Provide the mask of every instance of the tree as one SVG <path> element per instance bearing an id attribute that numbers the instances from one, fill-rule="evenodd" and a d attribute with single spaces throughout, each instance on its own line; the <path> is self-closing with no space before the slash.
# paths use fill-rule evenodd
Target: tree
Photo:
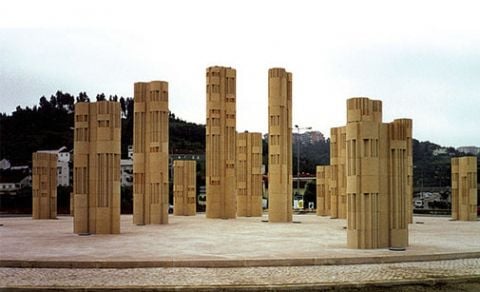
<path id="1" fill-rule="evenodd" d="M 106 100 L 105 95 L 104 93 L 100 93 L 102 94 L 97 94 L 96 99 L 96 101 L 104 101 Z"/>
<path id="2" fill-rule="evenodd" d="M 86 93 L 87 92 L 80 92 L 78 97 L 76 99 L 77 102 L 90 102 L 90 101 Z"/>

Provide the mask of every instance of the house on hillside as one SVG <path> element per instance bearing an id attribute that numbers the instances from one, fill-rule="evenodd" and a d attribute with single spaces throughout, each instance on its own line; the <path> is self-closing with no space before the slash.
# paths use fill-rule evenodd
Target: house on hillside
<path id="1" fill-rule="evenodd" d="M 28 168 L 12 169 L 12 168 L 0 170 L 0 195 L 16 195 L 20 189 L 24 187 L 31 186 L 31 172 L 29 168 Z"/>

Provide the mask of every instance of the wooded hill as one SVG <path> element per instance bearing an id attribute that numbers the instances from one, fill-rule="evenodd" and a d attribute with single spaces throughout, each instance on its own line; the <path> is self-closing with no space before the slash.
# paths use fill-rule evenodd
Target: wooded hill
<path id="1" fill-rule="evenodd" d="M 91 100 L 84 91 L 75 96 L 58 91 L 48 99 L 43 96 L 39 99 L 39 104 L 32 107 L 17 107 L 15 111 L 9 115 L 5 113 L 0 113 L 0 159 L 6 158 L 11 161 L 12 165 L 21 165 L 30 164 L 32 152 L 47 149 L 57 149 L 64 145 L 69 149 L 73 148 L 74 110 L 74 102 L 87 102 Z M 434 155 L 434 150 L 443 148 L 439 145 L 428 141 L 421 142 L 414 139 L 413 144 L 414 176 L 414 186 L 445 186 L 450 185 L 450 158 L 463 155 L 450 146 L 444 154 Z M 205 125 L 188 122 L 177 117 L 174 113 L 170 113 L 169 120 L 170 153 L 188 153 L 203 154 L 205 150 Z M 305 143 L 301 145 L 300 168 L 302 172 L 315 175 L 315 165 L 324 165 L 329 163 L 329 139 L 314 143 Z M 122 158 L 126 158 L 128 146 L 133 144 L 133 99 L 129 97 L 108 96 L 108 98 L 103 94 L 97 94 L 95 100 L 110 100 L 120 102 L 122 113 L 122 138 L 121 142 Z M 297 174 L 296 142 L 293 146 L 293 174 Z M 268 146 L 265 140 L 263 146 L 264 164 L 267 165 L 267 156 Z"/>

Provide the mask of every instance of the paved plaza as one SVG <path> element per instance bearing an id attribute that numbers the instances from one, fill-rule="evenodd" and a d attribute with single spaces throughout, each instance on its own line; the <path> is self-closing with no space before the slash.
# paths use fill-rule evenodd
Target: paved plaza
<path id="1" fill-rule="evenodd" d="M 131 215 L 121 215 L 121 234 L 80 236 L 73 233 L 72 217 L 62 216 L 55 220 L 33 220 L 28 217 L 4 217 L 0 219 L 0 287 L 58 287 L 62 288 L 93 287 L 153 288 L 157 289 L 202 287 L 206 288 L 225 287 L 235 288 L 244 287 L 269 288 L 276 287 L 328 287 L 332 285 L 349 285 L 393 283 L 427 283 L 445 280 L 467 279 L 476 281 L 480 279 L 480 222 L 450 221 L 449 217 L 416 217 L 410 227 L 410 245 L 406 251 L 391 251 L 387 249 L 369 250 L 346 249 L 345 220 L 309 215 L 294 215 L 294 223 L 264 223 L 268 216 L 253 218 L 240 218 L 233 220 L 207 219 L 201 214 L 196 216 L 170 216 L 168 225 L 151 225 L 137 226 L 133 224 Z"/>

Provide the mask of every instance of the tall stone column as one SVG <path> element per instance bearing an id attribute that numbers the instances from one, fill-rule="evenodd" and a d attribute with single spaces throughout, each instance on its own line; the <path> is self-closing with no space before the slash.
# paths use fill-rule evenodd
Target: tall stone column
<path id="1" fill-rule="evenodd" d="M 236 70 L 232 68 L 214 66 L 207 68 L 206 76 L 207 86 L 206 156 L 206 183 L 207 199 L 206 214 L 207 218 L 236 218 L 236 176 L 235 172 L 236 152 Z"/>
<path id="2" fill-rule="evenodd" d="M 459 218 L 459 175 L 460 177 L 459 168 L 459 158 L 457 157 L 455 158 L 451 158 L 451 216 L 453 220 L 458 220 Z"/>
<path id="3" fill-rule="evenodd" d="M 336 136 L 332 132 L 332 136 L 330 146 L 331 155 L 330 168 L 330 180 L 329 184 L 330 202 L 330 215 L 332 219 L 338 218 L 338 156 L 337 152 L 338 148 L 337 145 Z"/>
<path id="4" fill-rule="evenodd" d="M 262 205 L 262 174 L 261 170 L 262 164 L 262 138 L 261 133 L 252 133 L 246 132 L 237 134 L 237 162 L 236 166 L 237 170 L 237 216 L 250 217 L 262 216 L 263 212 Z"/>
<path id="5" fill-rule="evenodd" d="M 346 218 L 346 176 L 345 171 L 346 131 L 346 127 L 335 127 L 331 128 L 330 149 L 330 161 L 332 181 L 331 190 L 331 209 L 330 213 L 332 218 Z"/>
<path id="6" fill-rule="evenodd" d="M 120 118 L 120 106 L 118 102 L 101 101 L 93 103 L 80 102 L 75 105 L 75 127 L 74 150 L 74 180 L 73 184 L 74 194 L 74 233 L 111 234 L 120 233 L 120 135 L 121 131 Z"/>
<path id="7" fill-rule="evenodd" d="M 134 174 L 133 191 L 134 200 L 133 217 L 134 224 L 142 225 L 147 224 L 168 224 L 168 219 L 169 175 L 168 171 L 169 159 L 169 120 L 168 97 L 168 83 L 164 81 L 153 81 L 148 83 L 144 82 L 138 82 L 134 84 L 134 134 L 133 170 Z"/>
<path id="8" fill-rule="evenodd" d="M 192 216 L 196 214 L 196 161 L 192 160 L 176 160 L 173 162 L 174 176 L 173 184 L 174 200 L 174 215 L 179 216 Z"/>
<path id="9" fill-rule="evenodd" d="M 337 145 L 338 149 L 337 172 L 338 170 L 337 179 L 338 201 L 338 218 L 345 219 L 346 217 L 346 179 L 347 181 L 346 174 L 346 127 L 345 126 L 341 127 L 337 127 Z"/>
<path id="10" fill-rule="evenodd" d="M 381 120 L 382 112 L 381 101 L 377 101 L 366 98 L 352 98 L 347 100 L 346 152 L 347 186 L 347 246 L 351 248 L 376 248 L 388 246 L 388 201 L 386 193 L 382 193 L 380 173 L 387 170 L 380 167 L 382 159 L 387 166 L 387 156 L 386 145 L 381 145 L 381 134 L 383 134 Z M 382 181 L 388 186 L 388 182 Z"/>
<path id="11" fill-rule="evenodd" d="M 465 221 L 476 221 L 477 219 L 477 157 L 473 156 L 466 156 L 464 157 L 452 158 L 452 218 L 455 219 Z"/>
<path id="12" fill-rule="evenodd" d="M 408 228 L 409 214 L 408 210 L 411 205 L 409 198 L 410 194 L 408 189 L 409 185 L 408 180 L 408 170 L 409 166 L 408 153 L 408 135 L 411 130 L 411 120 L 405 119 L 398 119 L 393 122 L 388 124 L 389 160 L 389 188 L 390 240 L 390 247 L 399 248 L 405 248 L 408 244 Z"/>
<path id="13" fill-rule="evenodd" d="M 269 127 L 269 170 L 268 174 L 269 186 L 269 222 L 292 222 L 292 74 L 286 71 L 282 68 L 273 68 L 269 70 L 268 89 L 269 101 L 269 119 L 268 123 Z"/>
<path id="14" fill-rule="evenodd" d="M 57 216 L 57 154 L 41 152 L 34 152 L 32 155 L 32 219 L 55 219 Z"/>
<path id="15" fill-rule="evenodd" d="M 413 119 L 398 119 L 394 121 L 400 122 L 404 125 L 405 129 L 406 139 L 406 143 L 407 151 L 406 149 L 407 169 L 407 184 L 406 188 L 407 208 L 406 213 L 407 211 L 407 217 L 408 223 L 413 223 L 413 143 Z"/>

